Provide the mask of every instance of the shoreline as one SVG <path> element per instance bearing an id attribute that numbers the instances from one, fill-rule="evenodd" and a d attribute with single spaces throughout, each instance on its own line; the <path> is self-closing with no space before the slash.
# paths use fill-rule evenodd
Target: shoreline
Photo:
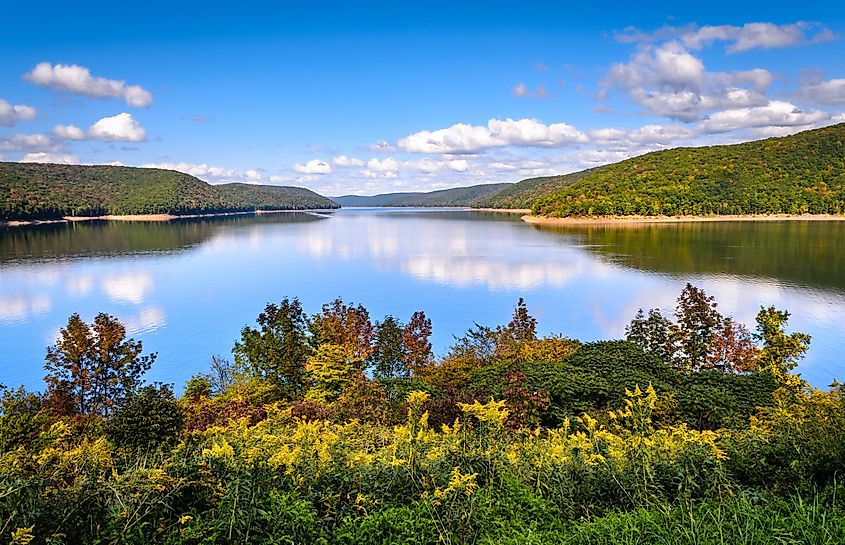
<path id="1" fill-rule="evenodd" d="M 845 221 L 845 215 L 821 214 L 794 214 L 743 215 L 697 216 L 613 216 L 591 217 L 573 217 L 553 218 L 528 214 L 521 217 L 522 221 L 534 225 L 546 226 L 625 225 L 719 222 L 746 222 L 789 221 Z"/>
<path id="2" fill-rule="evenodd" d="M 530 215 L 531 209 L 526 209 L 516 208 L 512 209 L 496 208 L 472 208 L 469 210 L 483 212 L 506 213 L 515 214 Z"/>
<path id="3" fill-rule="evenodd" d="M 14 227 L 25 226 L 64 223 L 95 221 L 152 222 L 163 222 L 182 219 L 189 219 L 232 216 L 289 213 L 311 213 L 333 211 L 337 209 L 280 209 L 278 210 L 261 210 L 180 215 L 168 214 L 110 215 L 96 216 L 65 216 L 61 219 L 41 220 L 15 220 L 0 222 L 0 226 Z"/>

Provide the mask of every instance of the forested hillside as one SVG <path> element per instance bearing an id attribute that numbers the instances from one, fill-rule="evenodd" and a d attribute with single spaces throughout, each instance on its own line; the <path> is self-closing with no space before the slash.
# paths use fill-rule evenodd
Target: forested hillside
<path id="1" fill-rule="evenodd" d="M 534 213 L 547 216 L 685 215 L 845 213 L 845 123 L 790 136 L 732 145 L 692 148 L 681 148 L 650 153 L 621 162 L 569 175 L 525 180 L 480 202 L 484 206 L 532 207 Z"/>
<path id="2" fill-rule="evenodd" d="M 237 183 L 212 186 L 229 206 L 242 210 L 318 209 L 339 208 L 338 204 L 327 198 L 305 188 L 286 186 L 274 186 Z"/>
<path id="3" fill-rule="evenodd" d="M 366 196 L 348 195 L 334 198 L 341 206 L 357 207 L 477 207 L 481 201 L 491 195 L 512 185 L 508 183 L 488 184 L 454 188 L 423 193 L 415 192 L 381 194 L 373 196 Z"/>
<path id="4" fill-rule="evenodd" d="M 58 219 L 64 216 L 82 216 L 152 214 L 169 214 L 180 215 L 205 213 L 244 211 L 274 208 L 297 209 L 338 207 L 332 201 L 305 189 L 281 187 L 251 186 L 244 184 L 211 185 L 190 175 L 170 170 L 99 165 L 93 166 L 0 162 L 0 220 Z"/>

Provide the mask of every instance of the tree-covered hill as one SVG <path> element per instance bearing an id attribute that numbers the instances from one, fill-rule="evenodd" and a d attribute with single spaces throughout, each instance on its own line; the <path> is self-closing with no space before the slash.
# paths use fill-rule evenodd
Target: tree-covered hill
<path id="1" fill-rule="evenodd" d="M 243 211 L 276 208 L 296 209 L 313 208 L 335 208 L 338 204 L 306 189 L 232 184 L 214 186 L 187 174 L 170 170 L 99 165 L 91 166 L 0 162 L 0 220 L 58 219 L 64 216 L 97 216 L 101 215 L 168 214 L 179 215 Z"/>
<path id="2" fill-rule="evenodd" d="M 339 208 L 338 204 L 327 198 L 307 189 L 298 187 L 259 185 L 240 183 L 221 184 L 213 187 L 228 205 L 245 210 L 291 210 Z"/>
<path id="3" fill-rule="evenodd" d="M 455 188 L 422 193 L 418 192 L 393 193 L 370 196 L 345 195 L 333 199 L 343 206 L 352 207 L 480 207 L 480 202 L 489 196 L 513 185 L 508 183 L 487 184 Z"/>
<path id="4" fill-rule="evenodd" d="M 556 217 L 576 216 L 773 214 L 830 213 L 845 213 L 845 123 L 783 137 L 732 145 L 691 148 L 680 148 L 650 153 L 621 162 L 573 174 L 522 181 L 482 202 L 484 206 L 532 207 L 534 214 Z"/>

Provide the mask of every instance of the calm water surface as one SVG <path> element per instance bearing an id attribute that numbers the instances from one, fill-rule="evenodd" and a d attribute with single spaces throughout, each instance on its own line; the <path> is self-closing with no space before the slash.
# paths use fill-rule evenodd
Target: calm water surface
<path id="1" fill-rule="evenodd" d="M 752 326 L 760 305 L 775 305 L 793 312 L 790 327 L 813 334 L 813 344 L 799 371 L 813 384 L 823 388 L 835 378 L 845 379 L 845 222 L 800 222 L 710 223 L 553 229 L 531 226 L 510 215 L 448 210 L 348 209 L 321 215 L 300 213 L 163 223 L 93 223 L 0 229 L 0 383 L 42 389 L 44 350 L 74 311 L 88 321 L 101 310 L 120 317 L 135 338 L 160 356 L 147 378 L 181 385 L 194 373 L 205 370 L 212 354 L 228 356 L 241 328 L 254 320 L 267 302 L 298 295 L 309 314 L 337 296 L 366 305 L 374 319 L 391 312 L 405 320 L 414 310 L 422 309 L 433 319 L 435 351 L 443 354 L 453 338 L 477 322 L 488 326 L 507 322 L 517 297 L 524 296 L 543 333 L 559 333 L 586 340 L 620 337 L 639 307 L 671 310 L 678 293 L 689 280 L 717 297 L 720 310 Z"/>

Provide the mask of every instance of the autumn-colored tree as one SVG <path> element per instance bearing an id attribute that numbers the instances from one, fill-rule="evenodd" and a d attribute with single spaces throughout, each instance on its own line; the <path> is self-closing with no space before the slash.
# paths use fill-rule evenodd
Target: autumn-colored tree
<path id="1" fill-rule="evenodd" d="M 754 343 L 750 333 L 746 326 L 728 317 L 723 319 L 721 324 L 712 337 L 707 358 L 707 367 L 718 369 L 730 372 L 747 372 L 752 371 L 758 366 L 760 350 Z"/>
<path id="2" fill-rule="evenodd" d="M 157 354 L 142 356 L 142 342 L 126 338 L 126 329 L 115 317 L 102 313 L 97 315 L 92 325 L 85 323 L 78 314 L 73 314 L 65 327 L 60 330 L 56 344 L 48 347 L 45 367 L 48 396 L 55 395 L 64 399 L 69 410 L 80 415 L 98 414 L 105 415 L 109 413 L 141 384 L 141 378 L 154 362 Z"/>
<path id="3" fill-rule="evenodd" d="M 368 311 L 361 305 L 346 304 L 339 298 L 329 304 L 323 305 L 321 312 L 312 317 L 309 327 L 311 335 L 310 341 L 313 349 L 318 349 L 320 345 L 327 344 L 344 347 L 353 355 L 354 359 L 362 361 L 370 357 L 374 350 L 375 330 L 370 320 Z"/>
<path id="4" fill-rule="evenodd" d="M 762 307 L 756 317 L 757 327 L 753 338 L 762 344 L 759 360 L 762 368 L 771 369 L 783 372 L 788 372 L 795 368 L 799 360 L 803 358 L 809 347 L 811 339 L 810 335 L 798 332 L 786 335 L 785 327 L 791 314 L 787 311 L 780 311 L 772 306 L 767 308 Z"/>
<path id="5" fill-rule="evenodd" d="M 404 361 L 407 370 L 411 370 L 425 365 L 430 362 L 432 347 L 430 340 L 432 333 L 432 324 L 422 311 L 417 311 L 413 313 L 407 325 L 405 325 L 402 336 L 402 343 L 404 351 Z"/>
<path id="6" fill-rule="evenodd" d="M 317 350 L 307 359 L 306 368 L 313 384 L 306 394 L 307 398 L 319 401 L 323 403 L 331 403 L 338 399 L 363 373 L 365 362 L 352 346 L 326 343 L 318 346 Z"/>
<path id="7" fill-rule="evenodd" d="M 504 377 L 505 385 L 503 392 L 503 397 L 509 410 L 508 425 L 511 429 L 531 428 L 539 425 L 542 412 L 547 408 L 550 402 L 550 397 L 548 391 L 531 387 L 526 375 L 516 365 L 512 365 Z"/>
<path id="8" fill-rule="evenodd" d="M 244 327 L 241 333 L 241 340 L 235 344 L 233 351 L 237 367 L 246 371 L 249 375 L 267 380 L 275 386 L 283 399 L 294 399 L 300 396 L 305 389 L 306 381 L 305 363 L 311 351 L 307 339 L 307 318 L 298 299 L 285 298 L 279 305 L 268 304 L 257 319 L 258 329 Z M 219 376 L 221 384 L 231 383 L 231 373 L 227 371 Z M 218 372 L 222 369 L 221 362 L 217 361 Z"/>

